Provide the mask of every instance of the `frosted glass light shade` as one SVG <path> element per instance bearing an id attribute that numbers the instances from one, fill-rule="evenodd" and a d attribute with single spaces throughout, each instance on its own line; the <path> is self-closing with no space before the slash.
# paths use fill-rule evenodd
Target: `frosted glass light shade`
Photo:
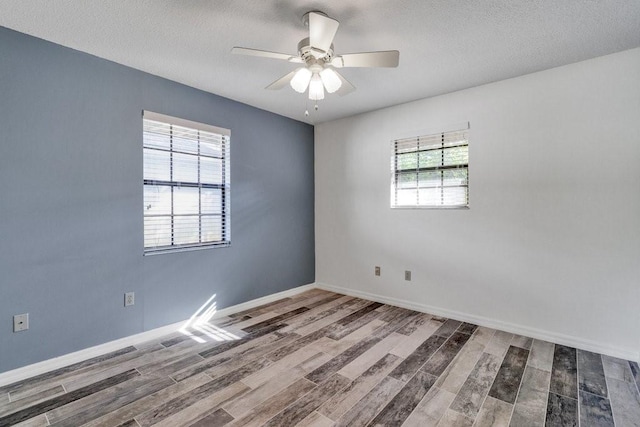
<path id="1" fill-rule="evenodd" d="M 313 74 L 313 75 L 309 84 L 309 100 L 320 100 L 324 99 L 324 89 L 322 80 L 318 74 Z"/>
<path id="2" fill-rule="evenodd" d="M 334 70 L 329 68 L 324 68 L 319 74 L 326 90 L 330 93 L 334 93 L 341 87 L 342 83 L 338 75 Z"/>
<path id="3" fill-rule="evenodd" d="M 312 72 L 307 68 L 299 68 L 290 82 L 291 87 L 297 92 L 304 93 L 309 85 L 312 76 Z"/>

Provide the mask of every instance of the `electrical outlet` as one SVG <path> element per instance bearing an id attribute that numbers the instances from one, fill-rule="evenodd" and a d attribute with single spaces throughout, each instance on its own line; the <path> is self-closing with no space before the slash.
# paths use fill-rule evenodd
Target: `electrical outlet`
<path id="1" fill-rule="evenodd" d="M 125 292 L 124 303 L 125 307 L 128 306 L 133 306 L 135 303 L 135 293 L 133 292 L 127 292 L 126 294 Z"/>
<path id="2" fill-rule="evenodd" d="M 29 329 L 29 315 L 30 314 L 26 313 L 24 314 L 14 315 L 13 318 L 14 326 L 13 331 L 16 332 L 24 331 Z"/>
<path id="3" fill-rule="evenodd" d="M 411 271 L 407 270 L 405 272 L 405 281 L 411 281 Z"/>
<path id="4" fill-rule="evenodd" d="M 381 270 L 379 266 L 375 266 L 375 271 L 374 269 L 375 276 L 380 276 L 381 274 Z"/>

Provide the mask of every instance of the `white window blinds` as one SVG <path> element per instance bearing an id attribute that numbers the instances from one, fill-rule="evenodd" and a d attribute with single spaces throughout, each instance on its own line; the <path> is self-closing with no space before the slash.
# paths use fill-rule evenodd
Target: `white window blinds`
<path id="1" fill-rule="evenodd" d="M 468 165 L 469 161 L 468 144 L 468 129 L 430 135 L 400 139 L 392 141 L 391 171 L 392 175 L 391 184 L 391 207 L 399 208 L 408 207 L 467 207 L 469 202 L 468 185 Z"/>
<path id="2" fill-rule="evenodd" d="M 229 130 L 145 111 L 143 121 L 144 239 L 145 254 L 229 244 L 230 238 L 229 198 L 230 194 L 229 146 L 230 138 Z"/>

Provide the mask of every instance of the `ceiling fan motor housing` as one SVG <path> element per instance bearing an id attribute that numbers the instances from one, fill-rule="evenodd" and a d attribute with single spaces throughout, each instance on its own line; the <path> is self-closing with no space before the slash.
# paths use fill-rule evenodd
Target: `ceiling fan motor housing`
<path id="1" fill-rule="evenodd" d="M 323 51 L 316 48 L 311 47 L 310 42 L 310 38 L 308 37 L 301 40 L 298 44 L 298 53 L 300 57 L 303 61 L 309 65 L 310 60 L 315 60 L 322 61 L 325 63 L 330 63 L 334 53 L 333 48 L 333 43 L 327 51 Z"/>

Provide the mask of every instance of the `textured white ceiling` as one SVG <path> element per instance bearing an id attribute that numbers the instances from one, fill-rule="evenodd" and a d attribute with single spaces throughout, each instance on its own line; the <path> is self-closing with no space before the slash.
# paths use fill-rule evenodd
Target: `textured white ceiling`
<path id="1" fill-rule="evenodd" d="M 640 0 L 329 0 L 325 1 L 289 0 L 0 0 L 0 25 L 267 110 L 302 121 L 317 123 L 521 75 L 640 46 Z M 396 49 L 400 51 L 400 66 L 396 69 L 343 69 L 343 75 L 358 88 L 355 92 L 344 97 L 329 95 L 309 118 L 304 117 L 306 98 L 287 87 L 279 91 L 264 90 L 265 86 L 295 68 L 296 64 L 260 58 L 230 55 L 232 46 L 242 46 L 294 54 L 299 40 L 308 34 L 300 19 L 308 10 L 321 10 L 341 22 L 334 44 L 336 53 Z"/>

